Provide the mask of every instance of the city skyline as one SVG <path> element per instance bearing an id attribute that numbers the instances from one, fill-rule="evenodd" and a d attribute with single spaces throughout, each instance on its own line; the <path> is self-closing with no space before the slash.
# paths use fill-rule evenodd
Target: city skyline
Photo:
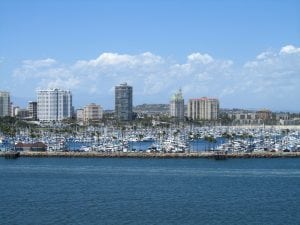
<path id="1" fill-rule="evenodd" d="M 73 92 L 74 105 L 77 109 L 91 102 L 99 103 L 105 109 L 114 109 L 114 86 L 124 82 L 134 87 L 133 105 L 148 103 L 168 103 L 170 98 L 175 91 L 181 88 L 185 99 L 207 96 L 216 97 L 221 101 L 221 108 L 242 108 L 253 109 L 268 108 L 274 111 L 292 111 L 299 112 L 300 104 L 298 100 L 300 93 L 300 42 L 299 38 L 300 30 L 299 2 L 290 0 L 282 2 L 265 0 L 242 3 L 236 0 L 216 1 L 188 1 L 183 3 L 178 1 L 155 1 L 140 3 L 136 1 L 127 2 L 113 1 L 102 3 L 90 0 L 86 2 L 81 1 L 63 2 L 56 1 L 46 2 L 26 1 L 26 3 L 15 1 L 0 1 L 0 22 L 2 34 L 0 38 L 0 90 L 10 92 L 12 102 L 23 107 L 29 102 L 36 99 L 36 90 L 40 88 L 58 88 L 69 89 Z"/>

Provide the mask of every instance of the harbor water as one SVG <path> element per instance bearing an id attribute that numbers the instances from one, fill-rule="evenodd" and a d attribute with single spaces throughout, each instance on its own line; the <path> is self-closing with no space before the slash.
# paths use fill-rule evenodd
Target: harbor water
<path id="1" fill-rule="evenodd" d="M 209 143 L 209 142 L 202 139 L 190 141 L 189 140 L 188 145 L 190 150 L 195 152 L 200 151 L 205 151 L 211 149 L 216 149 L 218 146 L 227 141 L 223 138 L 217 138 L 215 143 Z M 156 142 L 152 141 L 137 141 L 135 142 L 129 142 L 128 145 L 128 149 L 131 150 L 142 151 L 146 151 L 152 145 L 156 145 Z M 66 149 L 73 151 L 79 150 L 82 146 L 92 146 L 92 143 L 84 142 L 74 142 L 70 141 L 66 143 Z"/>
<path id="2" fill-rule="evenodd" d="M 255 224 L 259 225 L 300 224 L 300 158 L 280 159 L 239 159 L 219 161 L 204 159 L 135 159 L 131 158 L 123 159 L 77 158 L 20 158 L 16 160 L 7 160 L 0 157 L 0 210 L 1 224 L 209 224 Z"/>

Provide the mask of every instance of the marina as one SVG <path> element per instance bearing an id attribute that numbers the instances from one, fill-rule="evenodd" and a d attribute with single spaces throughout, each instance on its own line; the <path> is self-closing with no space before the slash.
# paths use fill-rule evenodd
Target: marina
<path id="1" fill-rule="evenodd" d="M 231 127 L 225 126 L 203 127 L 189 127 L 185 126 L 180 128 L 176 127 L 165 129 L 160 128 L 152 129 L 147 128 L 119 130 L 112 127 L 91 128 L 72 134 L 65 133 L 57 134 L 44 130 L 39 137 L 32 138 L 24 132 L 17 135 L 13 138 L 9 137 L 1 137 L 0 147 L 2 152 L 0 155 L 7 154 L 8 151 L 15 151 L 20 152 L 20 156 L 54 156 L 52 155 L 71 157 L 69 156 L 100 157 L 188 157 L 208 157 L 222 155 L 221 158 L 250 157 L 260 157 L 297 156 L 300 151 L 300 130 L 296 127 L 289 129 L 285 127 Z"/>
<path id="2" fill-rule="evenodd" d="M 164 0 L 145 1 L 125 0 L 99 1 L 95 0 L 55 1 L 35 1 L 1 0 L 0 9 L 1 36 L 0 61 L 0 225 L 196 225 L 300 225 L 300 0 L 276 1 L 269 0 L 251 1 L 227 0 L 223 1 L 195 0 L 182 1 Z"/>

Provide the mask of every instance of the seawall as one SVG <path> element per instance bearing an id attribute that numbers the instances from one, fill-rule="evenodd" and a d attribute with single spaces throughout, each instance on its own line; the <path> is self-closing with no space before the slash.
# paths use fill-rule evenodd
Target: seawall
<path id="1" fill-rule="evenodd" d="M 70 158 L 74 157 L 93 158 L 215 158 L 216 154 L 212 152 L 203 152 L 181 153 L 158 153 L 136 152 L 77 152 L 42 152 L 24 151 L 20 153 L 20 157 L 61 157 Z M 234 153 L 226 154 L 224 158 L 233 158 L 231 159 L 238 158 L 300 158 L 300 152 L 258 152 L 256 153 Z M 0 157 L 5 157 L 5 152 L 0 152 Z"/>

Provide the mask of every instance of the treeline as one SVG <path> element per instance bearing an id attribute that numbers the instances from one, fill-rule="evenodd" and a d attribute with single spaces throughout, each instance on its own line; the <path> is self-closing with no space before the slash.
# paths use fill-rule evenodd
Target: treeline
<path id="1" fill-rule="evenodd" d="M 14 137 L 19 130 L 29 129 L 31 130 L 37 128 L 37 125 L 30 123 L 27 122 L 14 117 L 4 116 L 6 117 L 0 117 L 0 133 L 7 136 Z"/>

